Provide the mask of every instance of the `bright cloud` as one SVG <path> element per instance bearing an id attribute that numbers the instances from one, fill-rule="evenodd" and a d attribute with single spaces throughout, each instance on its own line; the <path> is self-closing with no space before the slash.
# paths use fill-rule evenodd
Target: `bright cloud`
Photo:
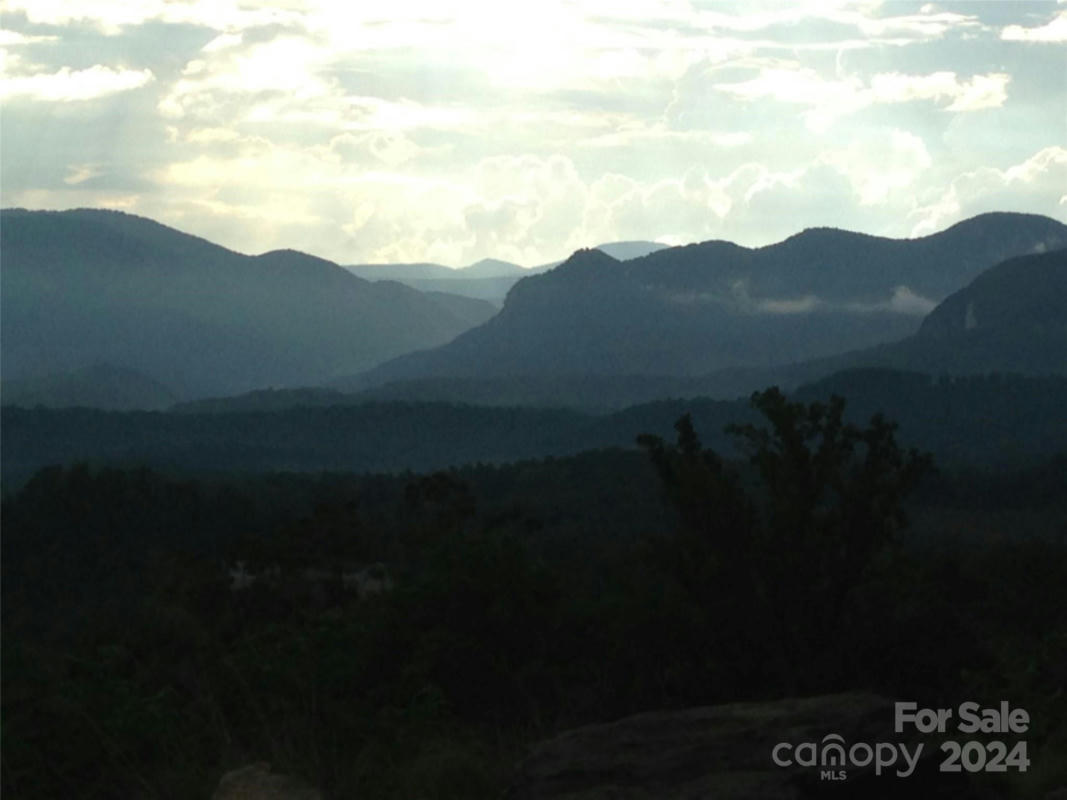
<path id="1" fill-rule="evenodd" d="M 922 139 L 906 131 L 894 130 L 883 136 L 850 143 L 847 147 L 826 152 L 820 157 L 823 162 L 832 166 L 849 180 L 861 204 L 865 206 L 884 203 L 892 193 L 913 186 L 924 171 L 932 165 L 932 159 Z"/>
<path id="2" fill-rule="evenodd" d="M 81 101 L 99 98 L 144 87 L 155 79 L 150 69 L 137 70 L 116 69 L 98 64 L 86 69 L 74 70 L 66 66 L 53 73 L 7 76 L 0 85 L 0 96 L 6 99 L 23 98 L 52 102 Z"/>
<path id="3" fill-rule="evenodd" d="M 63 180 L 67 185 L 74 186 L 85 182 L 101 175 L 103 171 L 100 165 L 92 164 L 70 165 L 68 176 Z"/>
<path id="4" fill-rule="evenodd" d="M 1012 77 L 1005 73 L 994 73 L 973 76 L 970 80 L 960 81 L 955 72 L 942 71 L 925 75 L 910 75 L 898 73 L 887 73 L 877 74 L 872 77 L 869 88 L 870 102 L 877 103 L 907 102 L 916 100 L 941 101 L 946 99 L 953 101 L 946 108 L 950 111 L 969 111 L 1001 106 L 1007 98 L 1006 88 Z"/>
<path id="5" fill-rule="evenodd" d="M 1041 150 L 1022 162 L 1004 169 L 981 167 L 958 175 L 944 191 L 933 198 L 931 202 L 915 210 L 911 216 L 915 221 L 910 233 L 914 236 L 929 234 L 969 216 L 988 211 L 1032 211 L 1035 205 L 1054 216 L 1056 208 L 1067 204 L 1067 147 L 1053 146 Z"/>
<path id="6" fill-rule="evenodd" d="M 27 35 L 13 31 L 0 29 L 0 47 L 8 47 L 32 44 L 46 42 L 54 42 L 58 40 L 58 37 L 52 36 L 41 36 Z"/>
<path id="7" fill-rule="evenodd" d="M 1028 28 L 1020 25 L 1011 25 L 1006 27 L 1001 34 L 1001 38 L 1007 41 L 1015 41 L 1041 43 L 1056 43 L 1067 42 L 1067 12 L 1060 12 L 1054 19 L 1045 25 L 1032 28 Z"/>
<path id="8" fill-rule="evenodd" d="M 1004 73 L 989 73 L 961 81 L 954 72 L 945 71 L 924 75 L 893 73 L 879 73 L 872 76 L 866 85 L 857 77 L 827 79 L 813 69 L 784 66 L 762 68 L 756 77 L 746 81 L 716 84 L 716 90 L 750 101 L 769 99 L 783 103 L 802 105 L 811 107 L 804 117 L 810 129 L 824 132 L 836 119 L 875 105 L 916 101 L 949 102 L 946 111 L 959 112 L 1001 107 L 1007 98 L 1006 88 L 1012 77 Z"/>
<path id="9" fill-rule="evenodd" d="M 118 36 L 131 27 L 151 21 L 159 21 L 168 23 L 201 25 L 219 30 L 240 30 L 244 28 L 268 25 L 297 25 L 303 17 L 298 4 L 261 2 L 252 5 L 230 0 L 99 0 L 3 0 L 0 9 L 5 14 L 24 14 L 32 24 L 55 26 L 81 25 L 93 27 L 108 35 Z"/>
<path id="10" fill-rule="evenodd" d="M 993 73 L 986 75 L 977 75 L 968 83 L 961 84 L 959 92 L 955 93 L 952 104 L 948 106 L 947 111 L 973 111 L 1001 107 L 1007 99 L 1007 86 L 1011 79 L 1010 75 L 1003 73 Z"/>
<path id="11" fill-rule="evenodd" d="M 244 47 L 240 36 L 224 35 L 213 40 L 201 50 L 202 57 L 187 62 L 181 77 L 159 103 L 159 111 L 170 118 L 190 117 L 211 119 L 221 113 L 227 100 L 265 94 L 284 97 L 286 106 L 306 106 L 330 95 L 333 89 L 318 73 L 326 58 L 308 39 L 286 36 Z M 252 112 L 258 106 L 246 104 L 246 111 Z"/>

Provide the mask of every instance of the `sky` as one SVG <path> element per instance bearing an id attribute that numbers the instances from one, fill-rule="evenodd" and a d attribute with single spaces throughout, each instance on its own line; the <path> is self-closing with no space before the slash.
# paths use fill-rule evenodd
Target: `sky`
<path id="1" fill-rule="evenodd" d="M 40 210 L 103 206 L 140 214 L 247 254 L 292 247 L 345 264 L 430 261 L 459 267 L 489 256 L 531 266 L 566 257 L 577 248 L 621 240 L 654 240 L 671 245 L 725 238 L 751 247 L 775 242 L 808 227 L 829 226 L 895 237 L 922 236 L 984 211 L 1036 212 L 1067 222 L 1067 1 L 964 2 L 613 0 L 315 2 L 207 0 L 0 0 L 0 202 Z"/>

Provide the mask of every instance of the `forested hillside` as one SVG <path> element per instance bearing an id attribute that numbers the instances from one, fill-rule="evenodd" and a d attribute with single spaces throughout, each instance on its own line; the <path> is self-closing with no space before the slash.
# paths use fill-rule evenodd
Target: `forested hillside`
<path id="1" fill-rule="evenodd" d="M 330 262 L 293 251 L 277 251 L 253 257 L 237 253 L 143 218 L 100 209 L 48 213 L 7 208 L 2 215 L 2 332 L 5 381 L 58 377 L 102 363 L 139 372 L 183 398 L 233 393 L 276 386 L 305 386 L 363 369 L 410 350 L 441 344 L 496 312 L 490 304 L 469 298 L 428 295 L 394 282 L 370 283 Z"/>

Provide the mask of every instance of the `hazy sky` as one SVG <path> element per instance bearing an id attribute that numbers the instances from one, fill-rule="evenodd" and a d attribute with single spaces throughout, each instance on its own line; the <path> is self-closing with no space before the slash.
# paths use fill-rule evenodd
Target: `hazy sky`
<path id="1" fill-rule="evenodd" d="M 1028 211 L 1067 220 L 1067 3 L 1061 2 L 704 2 L 700 0 L 540 0 L 528 3 L 431 0 L 233 2 L 229 0 L 2 0 L 2 204 L 34 208 L 111 207 L 139 213 L 247 253 L 289 246 L 345 263 L 430 260 L 457 266 L 488 256 L 534 265 L 565 256 L 578 247 L 628 238 L 678 243 L 723 238 L 750 245 L 769 243 L 809 226 L 827 225 L 893 236 L 920 235 L 988 210 Z"/>

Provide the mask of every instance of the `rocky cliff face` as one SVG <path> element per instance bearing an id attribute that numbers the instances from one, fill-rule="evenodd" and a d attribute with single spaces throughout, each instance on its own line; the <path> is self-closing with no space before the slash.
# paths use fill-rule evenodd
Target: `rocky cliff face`
<path id="1" fill-rule="evenodd" d="M 962 775 L 939 772 L 942 754 L 934 737 L 904 738 L 894 733 L 894 703 L 886 698 L 856 692 L 835 695 L 760 703 L 743 703 L 637 715 L 608 724 L 590 726 L 566 732 L 535 747 L 519 766 L 507 800 L 687 800 L 706 797 L 718 800 L 798 800 L 811 797 L 884 798 L 907 796 L 960 800 L 983 797 Z M 780 760 L 802 760 L 795 746 L 809 741 L 821 757 L 836 734 L 848 749 L 857 743 L 905 745 L 912 755 L 920 743 L 924 745 L 912 771 L 907 777 L 898 777 L 895 770 L 907 768 L 903 757 L 876 776 L 875 766 L 781 766 L 774 761 L 775 746 L 785 742 L 793 747 L 779 751 Z M 821 769 L 846 770 L 835 780 L 821 777 Z"/>

